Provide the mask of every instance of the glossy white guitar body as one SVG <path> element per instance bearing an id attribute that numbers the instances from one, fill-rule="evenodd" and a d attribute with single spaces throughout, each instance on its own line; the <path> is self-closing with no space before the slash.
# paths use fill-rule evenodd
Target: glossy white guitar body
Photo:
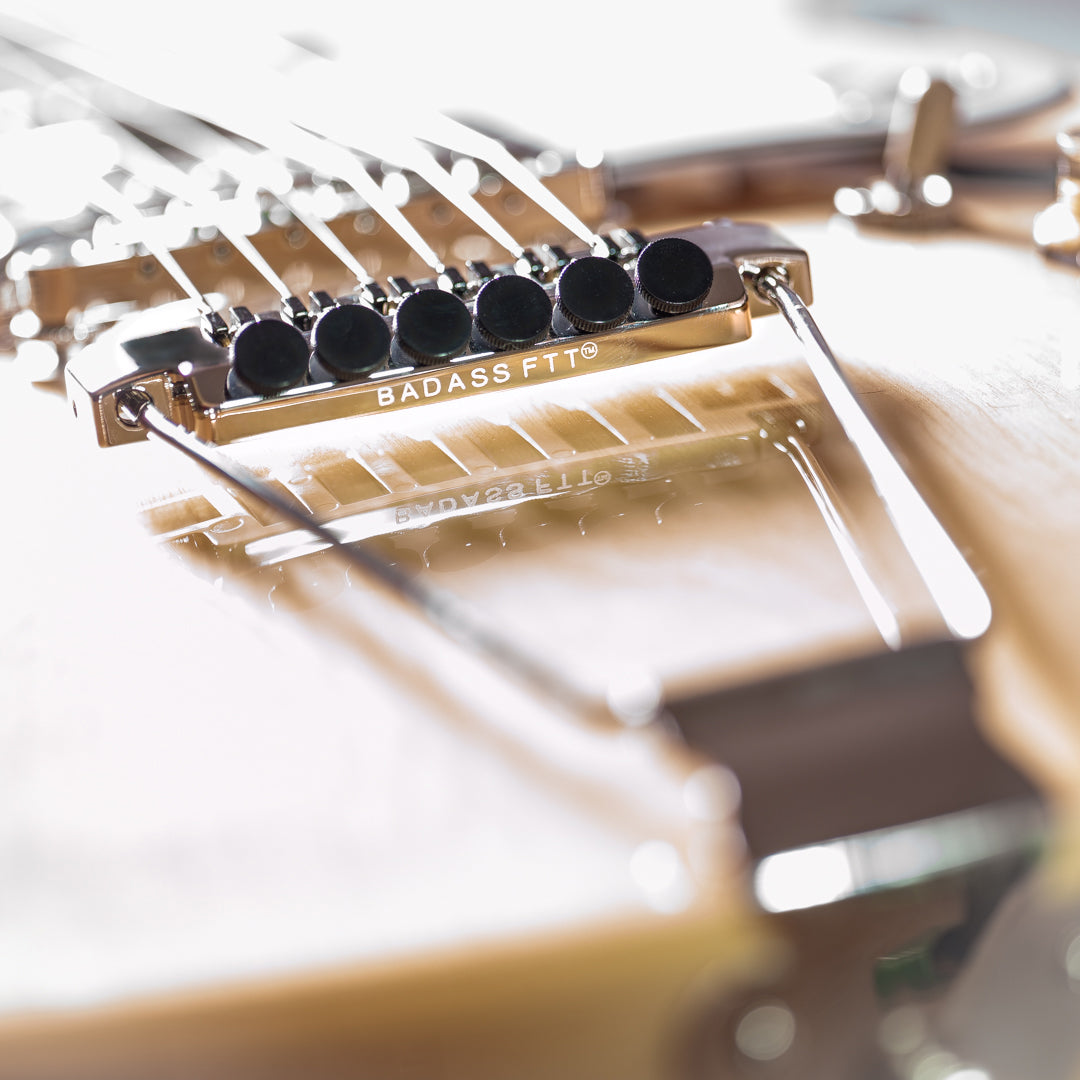
<path id="1" fill-rule="evenodd" d="M 975 1068 L 993 1033 L 972 1020 L 971 998 L 1009 1001 L 1009 982 L 995 970 L 995 935 L 978 956 L 985 979 L 937 1012 L 929 996 L 909 1048 L 879 1032 L 900 1029 L 925 999 L 880 993 L 893 1028 L 879 1027 L 865 986 L 875 962 L 941 928 L 965 922 L 965 880 L 930 874 L 922 887 L 766 917 L 745 843 L 739 785 L 722 763 L 661 731 L 585 727 L 446 639 L 394 597 L 347 571 L 326 551 L 261 564 L 244 545 L 276 527 L 258 509 L 153 441 L 97 451 L 73 422 L 59 394 L 28 386 L 29 351 L 0 371 L 0 456 L 7 462 L 6 581 L 0 606 L 0 1079 L 199 1076 L 616 1077 L 860 1075 L 878 1055 L 907 1076 L 915 1060 L 942 1048 Z M 236 442 L 233 456 L 294 492 L 345 503 L 328 478 L 344 461 L 376 462 L 402 493 L 394 521 L 401 529 L 371 528 L 379 550 L 409 572 L 447 587 L 532 654 L 599 694 L 654 674 L 673 701 L 884 651 L 880 631 L 805 484 L 760 428 L 791 412 L 809 422 L 809 437 L 907 643 L 944 636 L 940 613 L 902 553 L 866 480 L 780 319 L 755 319 L 750 341 L 504 394 L 332 421 Z M 1055 910 L 1075 910 L 1080 668 L 1075 663 L 1080 533 L 1077 395 L 1080 394 L 1078 277 L 1041 260 L 1022 234 L 963 227 L 939 235 L 860 233 L 822 204 L 752 216 L 779 226 L 811 256 L 816 315 L 862 402 L 984 584 L 994 609 L 990 630 L 965 651 L 984 738 L 1043 792 L 1051 808 Z M 541 500 L 535 486 L 514 496 L 476 433 L 514 427 L 548 463 L 541 483 L 583 487 Z M 426 494 L 450 475 L 437 472 L 437 449 L 506 505 L 476 515 Z M 971 223 L 1006 209 L 1015 219 L 1047 202 L 1043 193 L 967 207 Z M 696 207 L 670 205 L 658 229 L 700 221 Z M 604 489 L 613 462 L 642 469 L 635 482 Z"/>

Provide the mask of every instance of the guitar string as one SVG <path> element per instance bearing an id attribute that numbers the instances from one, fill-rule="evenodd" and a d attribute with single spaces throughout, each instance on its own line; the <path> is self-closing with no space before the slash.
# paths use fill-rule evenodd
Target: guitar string
<path id="1" fill-rule="evenodd" d="M 201 162 L 216 157 L 225 173 L 239 183 L 270 194 L 330 251 L 363 288 L 375 280 L 323 220 L 309 213 L 274 181 L 286 166 L 277 160 L 259 162 L 255 154 L 242 150 L 237 143 L 192 117 L 173 112 L 167 125 L 160 124 L 146 132 Z M 147 145 L 126 126 L 113 100 L 111 109 L 91 100 L 86 90 L 77 90 L 68 82 L 57 79 L 25 50 L 19 50 L 4 42 L 3 57 L 5 67 L 27 86 L 59 96 L 75 105 L 119 144 L 122 165 L 134 179 L 167 195 L 177 196 L 181 187 L 187 189 L 190 176 Z M 95 184 L 96 204 L 107 213 L 134 226 L 143 244 L 151 223 L 131 204 L 117 202 L 119 196 Z M 176 261 L 167 253 L 163 258 L 160 244 L 153 254 L 166 264 L 166 271 L 193 298 L 195 288 L 184 274 L 178 278 Z M 210 314 L 210 305 L 201 292 L 198 301 L 200 314 Z"/>
<path id="2" fill-rule="evenodd" d="M 24 55 L 11 57 L 25 80 L 58 87 L 65 96 L 93 114 L 98 123 L 121 147 L 125 167 L 132 176 L 168 195 L 176 197 L 207 212 L 215 206 L 218 197 L 211 189 L 199 187 L 188 174 L 137 138 L 117 120 L 62 82 L 51 81 L 46 73 Z M 234 177 L 273 194 L 346 268 L 363 287 L 374 279 L 324 221 L 311 214 L 286 194 L 275 191 L 264 176 L 254 177 L 254 155 L 243 155 L 235 145 L 206 127 L 207 141 L 217 139 L 219 150 L 225 142 L 235 151 L 228 156 L 226 167 Z M 291 290 L 243 232 L 227 221 L 223 211 L 209 216 L 209 221 L 256 270 L 284 300 L 291 298 Z M 110 208 L 108 212 L 137 227 L 140 240 L 145 240 L 151 224 L 134 206 L 120 208 L 119 196 L 103 195 Z M 178 276 L 175 261 L 167 259 L 168 271 L 191 297 L 196 291 L 186 276 Z M 512 254 L 520 254 L 523 248 L 506 233 L 505 241 Z M 209 306 L 200 293 L 200 311 L 204 314 Z M 176 145 L 166 132 L 161 141 Z M 98 196 L 102 195 L 101 187 L 94 186 Z M 160 245 L 156 245 L 155 255 L 160 254 Z"/>
<path id="3" fill-rule="evenodd" d="M 607 245 L 601 236 L 592 230 L 561 200 L 556 197 L 521 161 L 516 158 L 497 140 L 442 114 L 430 113 L 413 119 L 412 128 L 417 136 L 435 144 L 484 161 L 574 235 L 587 244 L 594 255 L 607 256 Z"/>
<path id="4" fill-rule="evenodd" d="M 229 221 L 216 191 L 199 183 L 166 157 L 99 110 L 69 86 L 61 82 L 56 85 L 68 100 L 89 111 L 99 129 L 116 143 L 121 165 L 130 176 L 166 195 L 177 198 L 199 211 L 234 247 L 284 300 L 291 296 L 291 291 L 249 239 L 235 224 Z M 102 179 L 100 183 L 92 183 L 91 195 L 96 204 L 106 212 L 136 228 L 141 242 L 149 248 L 154 229 L 151 219 Z M 192 299 L 197 299 L 201 314 L 207 314 L 208 301 L 179 267 L 171 253 L 165 254 L 163 244 L 156 242 L 152 253 L 160 260 L 164 253 L 167 271 Z M 35 74 L 29 65 L 23 65 L 20 74 L 25 77 Z"/>
<path id="5" fill-rule="evenodd" d="M 288 102 L 291 120 L 301 129 L 321 135 L 336 146 L 349 148 L 374 157 L 382 164 L 391 163 L 414 173 L 455 206 L 516 259 L 524 253 L 524 246 L 478 202 L 462 182 L 443 167 L 429 150 L 408 133 L 401 116 L 394 112 L 391 124 L 370 109 L 358 114 L 354 102 L 355 88 L 335 64 L 326 64 L 306 66 L 302 78 L 288 76 L 267 64 L 244 66 L 245 81 L 260 88 L 256 98 Z M 248 52 L 267 57 L 276 51 L 276 46 L 290 46 L 283 39 L 265 34 L 251 40 Z"/>
<path id="6" fill-rule="evenodd" d="M 212 188 L 198 184 L 193 178 L 162 155 L 135 140 L 136 145 L 144 147 L 142 152 L 135 155 L 142 165 L 144 176 L 148 177 L 158 190 L 182 200 L 205 216 L 205 220 L 220 232 L 236 250 L 283 300 L 292 298 L 292 291 L 248 237 L 229 217 L 216 192 Z"/>
<path id="7" fill-rule="evenodd" d="M 103 177 L 91 182 L 87 195 L 89 203 L 120 221 L 126 223 L 138 233 L 140 241 L 157 260 L 162 268 L 194 303 L 199 316 L 210 318 L 215 314 L 215 308 L 180 266 L 171 250 L 161 242 L 155 230 L 148 227 L 149 223 L 137 206 L 118 192 Z"/>
<path id="8" fill-rule="evenodd" d="M 260 160 L 259 156 L 244 151 L 232 140 L 197 120 L 182 114 L 175 114 L 168 131 L 151 132 L 164 141 L 199 160 L 211 159 L 218 162 L 221 170 L 238 182 L 268 193 L 278 202 L 334 256 L 356 280 L 361 289 L 370 285 L 376 280 L 323 218 L 305 208 L 292 191 L 282 191 L 276 181 L 280 171 L 288 171 L 284 162 L 273 156 L 268 160 Z M 198 131 L 183 122 L 199 126 Z"/>
<path id="9" fill-rule="evenodd" d="M 373 131 L 362 134 L 346 112 L 332 115 L 326 107 L 317 108 L 310 91 L 299 93 L 272 70 L 249 65 L 241 69 L 254 96 L 239 110 L 218 96 L 200 96 L 166 60 L 164 54 L 155 57 L 154 71 L 138 73 L 130 57 L 120 59 L 70 41 L 29 41 L 24 33 L 21 38 L 28 47 L 149 99 L 202 119 L 269 148 L 281 157 L 289 158 L 342 180 L 399 233 L 426 264 L 439 273 L 446 269 L 436 253 L 342 142 L 367 152 L 373 138 L 385 144 L 375 156 L 385 163 L 396 159 L 446 198 L 516 259 L 525 249 L 420 142 L 411 137 L 391 136 L 372 124 Z M 272 102 L 291 104 L 288 114 L 303 119 L 303 125 L 281 117 Z"/>
<path id="10" fill-rule="evenodd" d="M 773 446 L 789 459 L 810 493 L 852 580 L 881 638 L 890 650 L 899 650 L 903 646 L 902 632 L 894 610 L 875 582 L 845 521 L 834 491 L 816 457 L 802 438 L 793 432 L 769 431 Z"/>
<path id="11" fill-rule="evenodd" d="M 166 157 L 143 143 L 120 126 L 102 117 L 100 122 L 110 136 L 116 139 L 121 149 L 121 161 L 130 175 L 150 185 L 165 194 L 180 199 L 196 210 L 226 238 L 233 247 L 279 295 L 282 300 L 290 299 L 292 292 L 246 234 L 234 223 L 229 221 L 226 210 L 213 188 L 199 184 Z M 140 239 L 145 242 L 147 235 L 153 231 L 151 221 L 132 204 L 128 207 L 127 220 L 134 223 L 137 219 L 141 228 Z"/>
<path id="12" fill-rule="evenodd" d="M 499 141 L 434 110 L 395 110 L 394 117 L 395 129 L 388 133 L 385 124 L 380 125 L 378 117 L 364 116 L 365 134 L 369 137 L 373 128 L 382 127 L 380 138 L 385 141 L 402 128 L 412 132 L 414 145 L 420 140 L 467 157 L 481 160 L 512 184 L 526 197 L 584 243 L 595 253 L 606 255 L 607 247 L 602 238 L 590 228 L 532 172 Z M 338 65 L 304 48 L 302 44 L 269 37 L 268 42 L 291 50 L 293 61 L 302 56 L 304 82 L 313 74 L 330 87 L 330 100 L 349 101 L 354 90 Z M 336 135 L 324 125 L 323 133 L 339 141 L 350 142 L 351 134 Z M 439 166 L 439 173 L 453 181 L 454 177 Z M 485 210 L 472 200 L 471 204 L 485 214 Z M 319 109 L 315 115 L 325 117 L 325 110 Z M 520 244 L 512 254 L 521 255 Z M 356 130 L 349 124 L 348 131 Z"/>
<path id="13" fill-rule="evenodd" d="M 184 79 L 182 69 L 170 78 L 165 71 L 167 64 L 165 52 L 155 53 L 153 65 L 148 58 L 128 55 L 120 57 L 59 35 L 52 27 L 4 12 L 0 19 L 3 35 L 30 50 L 154 102 L 198 118 L 266 148 L 278 156 L 341 180 L 399 235 L 424 263 L 440 274 L 445 268 L 440 258 L 353 154 L 265 110 L 259 119 L 252 119 L 244 103 L 230 106 L 229 101 L 210 92 L 199 94 L 199 80 Z"/>
<path id="14" fill-rule="evenodd" d="M 258 163 L 253 154 L 245 154 L 237 146 L 222 169 L 242 185 L 246 184 L 256 192 L 265 191 L 284 206 L 340 263 L 363 287 L 375 280 L 324 221 L 307 211 L 285 192 L 274 190 L 271 168 L 279 162 Z M 276 290 L 283 300 L 292 296 L 292 292 L 248 238 L 225 220 L 223 212 L 210 218 L 210 222 Z M 168 188 L 159 183 L 153 185 L 166 193 L 176 194 L 192 205 L 191 198 L 194 191 L 185 181 L 191 177 L 162 156 L 155 156 Z M 176 147 L 176 141 L 166 132 L 161 132 L 161 140 Z M 229 140 L 206 129 L 211 138 L 217 138 L 232 147 Z M 207 205 L 213 205 L 211 188 L 206 188 Z"/>
<path id="15" fill-rule="evenodd" d="M 851 445 L 855 448 L 901 541 L 951 633 L 966 641 L 980 636 L 988 628 L 992 614 L 989 599 L 972 568 L 898 462 L 863 409 L 823 335 L 799 294 L 793 289 L 782 268 L 747 266 L 742 270 L 749 286 L 778 309 L 802 346 L 805 357 L 814 376 Z"/>
<path id="16" fill-rule="evenodd" d="M 455 595 L 409 575 L 363 546 L 344 543 L 331 527 L 282 496 L 214 445 L 201 439 L 160 412 L 144 392 L 127 388 L 116 395 L 120 421 L 141 428 L 232 484 L 241 487 L 279 515 L 319 539 L 347 563 L 379 583 L 420 612 L 433 625 L 470 652 L 479 653 L 498 668 L 505 671 L 543 699 L 600 728 L 636 726 L 654 718 L 658 700 L 646 717 L 640 714 L 638 702 L 629 700 L 621 707 L 614 685 L 605 699 L 593 695 L 569 679 L 562 671 L 517 646 L 506 634 L 492 626 Z"/>
<path id="17" fill-rule="evenodd" d="M 88 180 L 88 187 L 84 194 L 90 204 L 134 229 L 140 241 L 157 260 L 165 271 L 194 303 L 200 316 L 212 316 L 215 308 L 180 266 L 170 249 L 162 242 L 142 211 L 102 177 Z M 28 54 L 4 43 L 3 60 L 6 70 L 20 79 L 23 85 L 58 96 L 84 110 L 95 111 L 90 103 L 65 81 L 55 79 Z M 107 128 L 107 134 L 115 141 L 120 163 L 130 175 L 151 187 L 158 187 L 152 177 L 141 174 L 140 165 L 146 162 L 140 156 L 140 148 L 148 149 L 121 125 L 107 122 L 101 125 L 102 115 L 98 114 L 95 118 L 99 125 Z"/>
<path id="18" fill-rule="evenodd" d="M 549 189 L 523 162 L 510 153 L 502 142 L 435 110 L 399 107 L 394 110 L 392 134 L 403 128 L 410 131 L 414 138 L 473 159 L 481 160 L 514 186 L 527 198 L 585 244 L 595 254 L 607 257 L 607 243 Z M 264 53 L 284 52 L 305 83 L 313 76 L 327 84 L 331 91 L 328 96 L 331 100 L 348 101 L 355 91 L 339 65 L 307 47 L 303 42 L 286 39 L 278 35 L 264 34 L 261 40 Z M 387 127 L 377 115 L 365 117 L 365 131 L 377 126 L 385 132 Z"/>
<path id="19" fill-rule="evenodd" d="M 152 57 L 129 49 L 118 55 L 110 29 L 91 19 L 79 25 L 69 18 L 66 25 L 55 10 L 22 10 L 17 15 L 10 11 L 0 12 L 0 28 L 10 41 L 141 96 L 203 119 L 275 150 L 280 155 L 312 166 L 347 183 L 438 273 L 444 269 L 437 257 L 373 179 L 338 156 L 334 162 L 302 135 L 308 133 L 276 117 L 269 108 L 273 136 L 268 141 L 255 135 L 245 114 L 256 101 L 247 96 L 227 120 L 227 97 L 209 88 L 199 107 L 194 101 L 201 80 L 191 78 L 184 56 L 177 56 L 168 64 L 166 46 L 159 42 Z M 597 254 L 607 254 L 603 240 L 497 140 L 432 110 L 391 109 L 393 123 L 380 126 L 392 132 L 408 126 L 415 138 L 484 161 Z M 345 100 L 355 101 L 356 87 L 324 59 L 320 64 L 337 82 Z M 258 40 L 301 52 L 303 47 L 279 37 L 263 36 Z M 278 97 L 287 115 L 297 87 L 288 85 Z M 447 190 L 457 190 L 462 211 L 468 214 L 468 199 L 460 199 L 461 187 L 451 175 Z M 364 124 L 376 133 L 381 124 L 369 109 Z M 324 102 L 314 101 L 304 121 L 319 115 Z M 241 65 L 241 57 L 235 52 L 230 55 L 230 67 Z M 245 26 L 245 46 L 253 30 Z M 295 153 L 303 142 L 306 153 Z M 410 124 L 402 124 L 407 111 Z M 514 240 L 511 252 L 521 246 Z"/>
<path id="20" fill-rule="evenodd" d="M 43 21 L 5 15 L 1 21 L 12 37 L 31 48 L 142 96 L 204 119 L 264 145 L 279 154 L 336 176 L 350 186 L 438 273 L 445 269 L 436 255 L 367 172 L 332 142 L 320 148 L 308 138 L 312 130 L 336 128 L 338 136 L 364 150 L 365 139 L 389 144 L 379 156 L 389 161 L 397 154 L 405 159 L 404 164 L 445 197 L 516 258 L 524 248 L 421 143 L 420 139 L 483 160 L 597 254 L 607 254 L 606 243 L 498 141 L 436 112 L 412 113 L 406 125 L 396 112 L 393 126 L 368 113 L 362 138 L 348 112 L 338 112 L 335 122 L 313 88 L 270 86 L 270 69 L 246 67 L 247 80 L 261 85 L 240 116 L 216 95 L 200 107 L 176 102 L 177 95 L 194 94 L 193 82 L 176 69 L 167 74 L 164 53 L 156 52 L 153 68 L 139 76 L 133 56 L 113 57 L 100 43 L 97 51 L 68 38 L 58 42 L 54 28 L 48 41 L 28 31 L 27 27 L 45 28 Z M 252 126 L 249 108 L 263 98 L 292 104 L 292 115 L 299 123 L 282 122 L 268 106 L 259 125 Z M 351 101 L 354 91 L 334 64 L 322 60 L 317 69 L 341 91 L 331 98 Z M 300 48 L 279 38 L 267 39 L 300 52 Z M 403 140 L 399 130 L 413 126 L 412 136 Z"/>
<path id="21" fill-rule="evenodd" d="M 309 128 L 336 144 L 364 152 L 375 152 L 381 162 L 392 162 L 413 172 L 467 216 L 516 259 L 524 253 L 524 246 L 475 199 L 462 182 L 445 169 L 432 154 L 413 139 L 382 139 L 373 143 L 367 130 L 361 133 L 357 119 L 336 111 L 332 116 L 325 108 L 308 124 Z"/>

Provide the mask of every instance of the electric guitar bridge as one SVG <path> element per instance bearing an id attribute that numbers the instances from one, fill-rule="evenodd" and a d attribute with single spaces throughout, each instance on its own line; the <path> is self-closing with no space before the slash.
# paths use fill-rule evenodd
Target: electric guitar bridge
<path id="1" fill-rule="evenodd" d="M 67 387 L 73 411 L 100 446 L 112 446 L 143 439 L 146 433 L 119 414 L 118 394 L 137 392 L 177 424 L 218 444 L 302 424 L 392 410 L 550 382 L 741 341 L 751 336 L 751 317 L 771 310 L 758 296 L 748 296 L 739 267 L 761 261 L 784 269 L 806 297 L 811 294 L 807 255 L 768 227 L 723 221 L 647 240 L 629 235 L 605 257 L 560 251 L 550 262 L 523 260 L 523 267 L 475 268 L 470 279 L 450 269 L 438 281 L 410 282 L 396 277 L 374 296 L 333 298 L 323 291 L 312 293 L 317 311 L 288 319 L 273 312 L 257 318 L 245 310 L 219 342 L 198 325 L 91 347 L 67 367 Z"/>
<path id="2" fill-rule="evenodd" d="M 424 177 L 407 218 L 342 145 L 290 128 L 278 152 L 307 156 L 306 180 L 335 162 L 339 213 L 328 222 L 301 189 L 258 197 L 270 221 L 254 236 L 236 228 L 225 201 L 204 199 L 167 161 L 153 161 L 158 182 L 203 212 L 209 237 L 173 250 L 150 218 L 102 180 L 90 184 L 90 200 L 148 255 L 26 269 L 22 294 L 46 338 L 65 343 L 61 322 L 79 328 L 64 372 L 70 407 L 90 442 L 111 448 L 156 437 L 205 465 L 225 483 L 149 504 L 147 522 L 174 549 L 201 553 L 242 579 L 329 550 L 412 605 L 442 630 L 590 725 L 661 724 L 720 760 L 740 758 L 711 721 L 702 726 L 701 690 L 628 708 L 523 650 L 445 591 L 403 569 L 403 549 L 433 567 L 451 529 L 480 529 L 512 547 L 520 512 L 576 516 L 581 533 L 625 512 L 614 492 L 665 505 L 695 472 L 735 478 L 782 461 L 812 498 L 880 641 L 931 679 L 955 680 L 959 668 L 937 659 L 986 629 L 990 607 L 981 585 L 869 421 L 807 309 L 812 297 L 808 255 L 771 227 L 722 219 L 647 235 L 627 227 L 595 231 L 603 212 L 591 171 L 572 168 L 544 183 L 518 162 L 476 166 L 475 197 L 447 180 L 446 160 L 420 158 Z M 901 559 L 909 561 L 938 619 L 904 621 L 858 537 L 866 530 L 836 491 L 814 448 L 827 428 L 840 436 L 870 485 Z M 805 350 L 811 375 L 744 378 L 735 359 L 757 319 L 779 311 Z M 816 816 L 805 806 L 788 819 L 801 827 L 750 843 L 760 855 L 844 834 L 837 820 L 800 832 Z M 313 457 L 275 455 L 273 440 L 294 432 L 322 447 Z M 670 379 L 663 370 L 680 354 L 697 356 L 697 380 Z M 911 820 L 962 809 L 963 799 L 931 800 Z M 859 816 L 852 833 L 889 824 L 903 812 Z M 515 215 L 534 227 L 528 247 L 506 230 Z M 634 391 L 622 381 L 643 364 L 656 372 Z M 167 123 L 190 141 L 192 118 L 169 114 Z M 742 777 L 750 805 L 761 782 L 749 765 Z M 429 244 L 428 218 L 454 224 Z M 612 380 L 613 393 L 598 392 L 590 375 Z M 864 686 L 852 668 L 838 685 Z M 121 146 L 130 145 L 115 121 L 108 121 Z M 884 661 L 871 650 L 867 672 Z M 869 706 L 853 688 L 856 711 Z"/>

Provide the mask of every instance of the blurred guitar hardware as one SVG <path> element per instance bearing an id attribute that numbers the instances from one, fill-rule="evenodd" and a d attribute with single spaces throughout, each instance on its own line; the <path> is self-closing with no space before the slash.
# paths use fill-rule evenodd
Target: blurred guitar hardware
<path id="1" fill-rule="evenodd" d="M 1080 142 L 1080 132 L 1074 129 L 1061 132 L 1058 136 L 1059 159 L 1055 202 L 1034 217 L 1033 233 L 1036 246 L 1048 258 L 1074 266 L 1080 264 Z"/>

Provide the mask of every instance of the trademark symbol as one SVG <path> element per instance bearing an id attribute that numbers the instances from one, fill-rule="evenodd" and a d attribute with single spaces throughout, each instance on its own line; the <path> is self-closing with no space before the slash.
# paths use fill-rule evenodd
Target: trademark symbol
<path id="1" fill-rule="evenodd" d="M 583 358 L 587 360 L 595 359 L 598 353 L 598 346 L 592 341 L 586 342 L 580 347 L 580 351 Z"/>

